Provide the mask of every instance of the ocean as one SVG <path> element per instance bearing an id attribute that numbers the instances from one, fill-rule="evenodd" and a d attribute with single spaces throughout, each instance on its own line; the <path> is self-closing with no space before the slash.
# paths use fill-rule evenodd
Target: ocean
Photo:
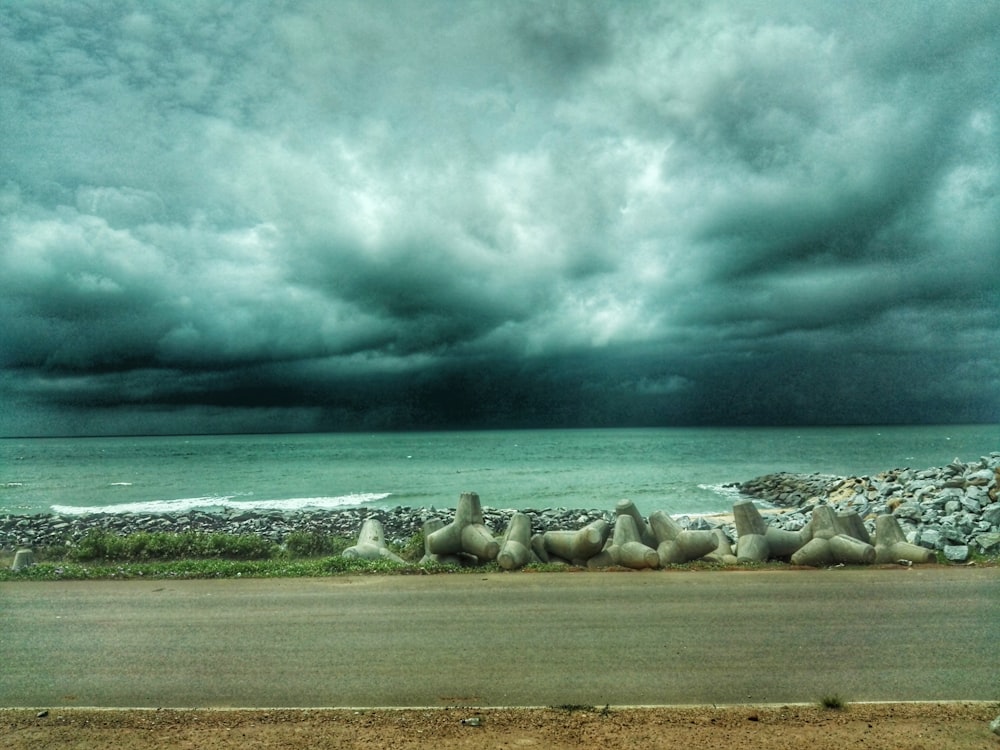
<path id="1" fill-rule="evenodd" d="M 522 509 L 613 509 L 618 499 L 631 498 L 644 514 L 659 509 L 677 516 L 729 511 L 736 494 L 728 485 L 777 471 L 867 476 L 892 468 L 908 467 L 918 469 L 944 465 L 956 458 L 969 462 L 1000 448 L 1000 425 L 909 427 L 616 429 L 148 437 L 0 439 L 0 515 L 111 513 L 181 513 L 192 509 L 273 510 L 323 509 L 353 506 L 454 508 L 460 492 L 477 491 L 486 507 Z"/>

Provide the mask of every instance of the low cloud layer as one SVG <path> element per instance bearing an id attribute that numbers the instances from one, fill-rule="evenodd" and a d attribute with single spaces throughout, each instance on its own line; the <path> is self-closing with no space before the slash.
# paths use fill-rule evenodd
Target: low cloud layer
<path id="1" fill-rule="evenodd" d="M 58 2 L 0 0 L 0 380 L 0 435 L 466 427 L 939 422 L 1000 421 L 1000 98 L 1000 8 L 990 3 L 538 3 L 100 3 L 95 9 Z"/>

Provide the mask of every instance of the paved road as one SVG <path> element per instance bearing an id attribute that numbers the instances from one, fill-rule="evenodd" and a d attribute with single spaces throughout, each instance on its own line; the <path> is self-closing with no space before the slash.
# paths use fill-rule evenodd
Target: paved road
<path id="1" fill-rule="evenodd" d="M 1000 699 L 1000 569 L 898 569 L 709 573 L 529 574 L 220 581 L 156 581 L 0 584 L 0 706 L 93 706 L 200 707 L 653 704 L 813 701 L 832 692 L 848 700 Z"/>

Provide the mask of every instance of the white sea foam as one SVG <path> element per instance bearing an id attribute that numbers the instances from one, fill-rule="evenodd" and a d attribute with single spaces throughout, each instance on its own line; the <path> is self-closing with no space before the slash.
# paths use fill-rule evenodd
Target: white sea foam
<path id="1" fill-rule="evenodd" d="M 731 503 L 744 498 L 737 485 L 731 484 L 698 484 L 699 489 L 712 492 L 726 499 Z"/>
<path id="2" fill-rule="evenodd" d="M 129 487 L 133 486 L 133 482 L 111 482 L 109 486 L 116 487 Z"/>
<path id="3" fill-rule="evenodd" d="M 354 506 L 381 500 L 389 497 L 391 493 L 354 493 L 348 495 L 325 497 L 293 498 L 264 500 L 239 500 L 234 496 L 209 496 L 160 501 L 153 501 L 90 506 L 51 505 L 51 512 L 62 515 L 113 514 L 174 514 L 187 512 L 192 510 L 225 509 L 236 511 L 274 510 L 287 512 L 301 510 L 321 510 Z"/>

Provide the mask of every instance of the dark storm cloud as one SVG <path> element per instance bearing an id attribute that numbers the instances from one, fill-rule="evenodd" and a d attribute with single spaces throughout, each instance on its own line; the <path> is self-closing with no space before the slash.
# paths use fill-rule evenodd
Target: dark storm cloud
<path id="1" fill-rule="evenodd" d="M 550 425 L 991 421 L 1000 420 L 1000 291 L 995 279 L 1000 253 L 999 11 L 992 4 L 892 3 L 627 3 L 413 3 L 104 3 L 93 7 L 0 0 L 0 132 L 0 386 L 3 434 Z"/>

